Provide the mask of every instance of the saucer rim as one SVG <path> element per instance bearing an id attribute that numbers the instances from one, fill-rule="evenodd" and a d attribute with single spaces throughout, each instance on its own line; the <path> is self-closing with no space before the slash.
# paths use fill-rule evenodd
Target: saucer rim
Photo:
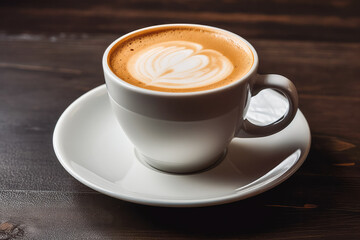
<path id="1" fill-rule="evenodd" d="M 102 94 L 106 94 L 106 85 L 103 84 L 88 91 L 71 103 L 60 116 L 55 126 L 53 134 L 53 146 L 56 157 L 64 169 L 74 178 L 86 186 L 96 191 L 109 196 L 122 200 L 134 203 L 152 206 L 163 207 L 202 207 L 218 205 L 234 202 L 255 196 L 271 189 L 277 186 L 286 180 L 296 172 L 304 162 L 310 150 L 311 144 L 311 134 L 308 122 L 299 108 L 297 114 L 301 114 L 296 117 L 302 117 L 306 124 L 307 128 L 307 133 L 309 137 L 306 147 L 297 161 L 285 172 L 280 176 L 262 186 L 249 190 L 234 192 L 222 196 L 199 199 L 166 199 L 154 198 L 147 196 L 139 196 L 141 197 L 130 196 L 119 191 L 111 191 L 101 187 L 78 174 L 70 164 L 70 161 L 66 159 L 65 155 L 62 152 L 60 141 L 64 122 L 75 109 L 81 107 L 88 99 Z M 185 177 L 188 175 L 182 175 Z"/>

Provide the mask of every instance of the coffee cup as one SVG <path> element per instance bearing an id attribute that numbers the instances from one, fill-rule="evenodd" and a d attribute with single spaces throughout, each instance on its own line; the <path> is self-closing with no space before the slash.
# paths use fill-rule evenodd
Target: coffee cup
<path id="1" fill-rule="evenodd" d="M 261 75 L 257 73 L 259 58 L 253 46 L 240 36 L 225 30 L 210 26 L 191 24 L 167 24 L 144 28 L 127 34 L 114 41 L 105 51 L 102 62 L 110 104 L 121 127 L 134 146 L 136 156 L 142 161 L 153 167 L 162 171 L 176 173 L 189 173 L 204 170 L 216 164 L 226 153 L 227 146 L 240 130 L 254 137 L 272 134 L 282 130 L 291 122 L 297 112 L 298 100 L 296 88 L 290 80 L 280 75 L 273 74 Z M 285 115 L 277 121 L 265 126 L 258 126 L 245 119 L 246 112 L 252 97 L 262 90 L 268 88 L 281 92 L 288 99 L 289 108 Z"/>

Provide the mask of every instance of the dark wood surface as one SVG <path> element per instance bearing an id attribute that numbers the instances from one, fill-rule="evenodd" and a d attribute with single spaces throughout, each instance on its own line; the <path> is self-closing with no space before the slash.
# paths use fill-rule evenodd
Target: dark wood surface
<path id="1" fill-rule="evenodd" d="M 163 1 L 159 0 L 101 1 L 9 1 L 0 1 L 0 239 L 282 239 L 360 239 L 360 130 L 360 83 L 360 2 L 355 0 L 252 0 L 197 1 L 193 0 Z M 112 198 L 96 192 L 78 182 L 63 169 L 55 156 L 52 146 L 52 134 L 56 121 L 69 104 L 82 94 L 104 82 L 101 64 L 101 57 L 105 49 L 114 39 L 127 32 L 150 25 L 176 22 L 185 22 L 207 24 L 227 29 L 245 37 L 255 46 L 261 59 L 259 71 L 263 73 L 279 73 L 292 79 L 299 91 L 300 108 L 308 120 L 312 133 L 312 147 L 307 160 L 294 176 L 274 189 L 246 200 L 220 206 L 188 209 L 172 209 L 137 205 Z"/>

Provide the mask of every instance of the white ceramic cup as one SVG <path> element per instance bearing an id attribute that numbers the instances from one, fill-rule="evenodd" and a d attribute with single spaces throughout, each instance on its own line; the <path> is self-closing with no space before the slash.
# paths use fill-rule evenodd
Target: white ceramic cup
<path id="1" fill-rule="evenodd" d="M 216 163 L 226 151 L 227 146 L 238 131 L 242 130 L 247 133 L 255 136 L 272 134 L 286 127 L 292 120 L 297 112 L 298 104 L 298 97 L 296 89 L 292 82 L 283 76 L 274 74 L 264 75 L 257 74 L 258 62 L 258 56 L 254 48 L 246 40 L 235 34 L 215 27 L 191 24 L 168 24 L 145 28 L 127 34 L 117 39 L 106 49 L 102 61 L 105 79 L 111 105 L 118 120 L 123 130 L 135 147 L 138 158 L 157 169 L 168 172 L 183 173 L 193 172 L 205 169 Z M 178 26 L 203 27 L 220 31 L 234 36 L 241 41 L 246 43 L 253 53 L 254 59 L 253 65 L 249 72 L 238 80 L 230 84 L 214 89 L 196 92 L 175 93 L 155 91 L 141 88 L 127 83 L 114 74 L 108 64 L 108 55 L 110 51 L 116 44 L 129 36 L 135 35 L 150 29 Z M 246 111 L 252 97 L 265 88 L 270 88 L 278 91 L 285 95 L 289 101 L 289 108 L 287 112 L 281 119 L 267 126 L 257 126 L 245 119 Z"/>

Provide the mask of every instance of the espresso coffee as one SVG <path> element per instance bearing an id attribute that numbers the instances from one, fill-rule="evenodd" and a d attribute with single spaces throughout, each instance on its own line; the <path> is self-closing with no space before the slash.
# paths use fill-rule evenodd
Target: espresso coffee
<path id="1" fill-rule="evenodd" d="M 247 44 L 234 35 L 221 30 L 211 28 L 191 26 L 166 26 L 158 28 L 144 30 L 131 35 L 118 42 L 111 50 L 107 60 L 112 72 L 121 79 L 135 86 L 156 91 L 171 92 L 190 92 L 207 90 L 222 87 L 238 80 L 250 70 L 254 62 L 253 54 Z"/>

